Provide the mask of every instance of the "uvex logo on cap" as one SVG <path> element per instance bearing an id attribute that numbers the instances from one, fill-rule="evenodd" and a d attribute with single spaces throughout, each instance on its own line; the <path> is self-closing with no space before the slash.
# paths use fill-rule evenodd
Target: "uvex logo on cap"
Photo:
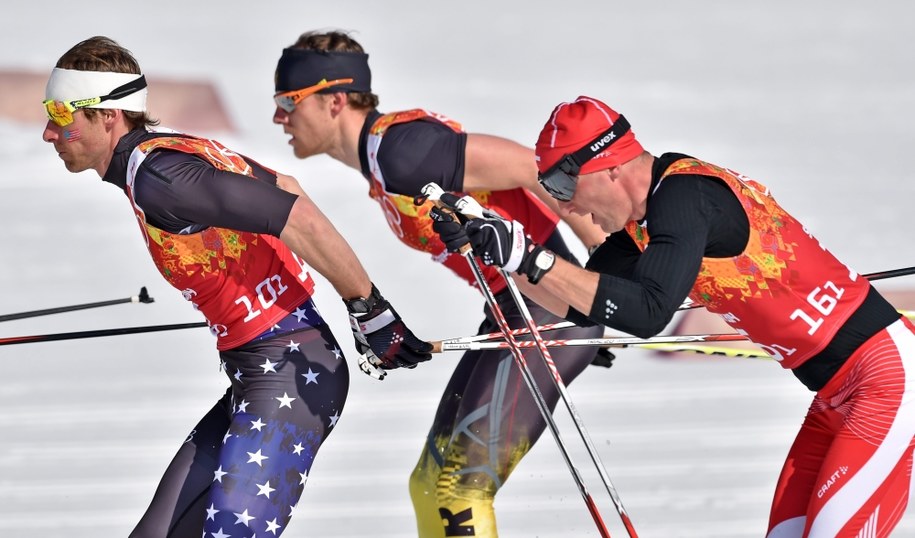
<path id="1" fill-rule="evenodd" d="M 599 100 L 585 96 L 580 96 L 572 103 L 561 103 L 556 106 L 542 130 L 535 145 L 535 155 L 540 158 L 537 163 L 538 171 L 543 173 L 566 157 L 574 155 L 579 168 L 577 174 L 582 175 L 621 164 L 635 158 L 644 151 L 636 139 L 624 117 Z"/>
<path id="2" fill-rule="evenodd" d="M 603 146 L 607 145 L 613 141 L 616 137 L 616 132 L 610 132 L 602 138 L 591 145 L 590 148 L 595 153 L 599 151 Z"/>

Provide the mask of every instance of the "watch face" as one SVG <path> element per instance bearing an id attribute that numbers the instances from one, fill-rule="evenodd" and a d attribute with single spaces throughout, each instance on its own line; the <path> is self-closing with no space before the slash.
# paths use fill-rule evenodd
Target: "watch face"
<path id="1" fill-rule="evenodd" d="M 346 302 L 346 305 L 351 313 L 363 314 L 369 312 L 367 300 L 362 298 L 358 298 Z"/>
<path id="2" fill-rule="evenodd" d="M 547 270 L 551 268 L 555 262 L 555 257 L 553 253 L 546 251 L 541 251 L 535 259 L 535 263 L 538 268 L 542 270 Z"/>

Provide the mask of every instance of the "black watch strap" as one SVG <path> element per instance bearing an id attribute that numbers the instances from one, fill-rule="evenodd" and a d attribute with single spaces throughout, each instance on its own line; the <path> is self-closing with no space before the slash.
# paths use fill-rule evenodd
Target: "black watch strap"
<path id="1" fill-rule="evenodd" d="M 531 264 L 531 267 L 528 273 L 528 281 L 532 284 L 537 284 L 542 279 L 544 275 L 552 269 L 555 264 L 555 254 L 542 247 L 536 247 L 540 250 L 531 254 L 534 257 Z"/>
<path id="2" fill-rule="evenodd" d="M 377 289 L 373 283 L 370 295 L 367 298 L 359 297 L 351 299 L 344 299 L 344 302 L 349 313 L 356 314 L 366 314 L 370 312 L 374 309 L 381 298 L 380 292 Z"/>

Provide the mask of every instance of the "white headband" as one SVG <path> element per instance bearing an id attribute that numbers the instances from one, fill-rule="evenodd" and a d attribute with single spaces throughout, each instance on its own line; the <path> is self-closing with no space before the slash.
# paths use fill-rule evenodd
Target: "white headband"
<path id="1" fill-rule="evenodd" d="M 72 70 L 59 68 L 54 68 L 47 83 L 45 98 L 49 100 L 70 101 L 99 97 L 107 95 L 120 86 L 136 79 L 141 75 L 129 73 Z M 140 90 L 118 99 L 108 99 L 86 108 L 116 109 L 139 112 L 146 112 L 147 87 Z"/>

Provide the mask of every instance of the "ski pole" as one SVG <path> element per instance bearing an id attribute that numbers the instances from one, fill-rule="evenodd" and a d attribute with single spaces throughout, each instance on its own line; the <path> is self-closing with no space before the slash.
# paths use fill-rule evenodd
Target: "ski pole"
<path id="1" fill-rule="evenodd" d="M 460 248 L 460 253 L 466 259 L 485 300 L 505 339 L 502 343 L 509 349 L 536 404 L 555 441 L 566 464 L 569 469 L 601 536 L 605 538 L 610 538 L 610 534 L 593 499 L 588 490 L 579 471 L 573 462 L 545 399 L 537 384 L 518 343 L 515 339 L 504 315 L 475 258 L 471 245 L 469 243 Z M 441 188 L 433 182 L 423 187 L 423 194 L 445 209 L 453 210 L 440 200 Z"/>
<path id="2" fill-rule="evenodd" d="M 634 347 L 663 352 L 680 352 L 722 356 L 734 358 L 772 359 L 770 355 L 760 349 L 749 349 L 718 346 L 706 346 L 694 344 L 658 343 L 644 343 L 642 344 L 631 344 L 624 347 Z M 897 310 L 900 314 L 910 319 L 915 318 L 915 311 L 907 310 Z"/>
<path id="3" fill-rule="evenodd" d="M 915 274 L 915 267 L 904 268 L 866 274 L 865 273 L 864 277 L 871 281 Z M 442 340 L 442 342 L 455 342 L 482 341 L 494 339 L 503 337 L 501 332 L 487 333 L 489 334 L 457 337 Z M 575 326 L 572 322 L 564 321 L 551 324 L 542 325 L 536 327 L 539 332 L 543 332 L 568 328 Z M 689 310 L 702 307 L 700 305 L 691 302 L 687 302 L 678 308 L 678 310 Z M 526 327 L 511 330 L 514 336 L 527 335 L 531 331 Z M 915 311 L 911 310 L 899 309 L 899 313 L 911 319 L 915 319 Z"/>
<path id="4" fill-rule="evenodd" d="M 865 274 L 863 276 L 870 281 L 882 280 L 884 279 L 915 274 L 915 267 L 906 267 L 908 268 L 903 268 Z"/>
<path id="5" fill-rule="evenodd" d="M 467 336 L 456 336 L 452 338 L 445 338 L 440 341 L 444 344 L 474 342 L 483 342 L 489 340 L 501 339 L 504 335 L 500 332 L 495 333 L 479 334 L 474 334 Z M 575 324 L 570 321 L 560 321 L 560 322 L 537 326 L 537 332 L 541 332 L 554 331 L 560 329 L 567 329 L 570 327 L 575 327 Z M 531 333 L 529 328 L 526 327 L 518 329 L 512 329 L 512 336 L 526 336 Z M 915 319 L 915 310 L 897 310 L 897 312 L 910 319 Z M 640 344 L 631 344 L 631 346 L 640 347 L 645 347 Z M 658 346 L 667 344 L 657 344 Z M 661 349 L 657 347 L 652 349 Z"/>
<path id="6" fill-rule="evenodd" d="M 499 268 L 499 273 L 505 281 L 508 289 L 525 323 L 543 362 L 551 374 L 551 381 L 561 397 L 581 439 L 630 537 L 637 538 L 637 534 L 617 491 L 613 484 L 585 427 L 582 419 L 573 403 L 558 369 L 530 313 L 525 300 L 513 279 L 504 269 Z M 469 218 L 483 217 L 484 209 L 476 200 L 468 196 L 464 196 L 450 209 L 459 211 Z M 433 184 L 425 194 L 443 204 L 446 202 L 440 200 L 442 192 L 438 186 Z"/>
<path id="7" fill-rule="evenodd" d="M 735 334 L 709 334 L 705 335 L 682 335 L 662 336 L 645 339 L 633 337 L 554 340 L 545 340 L 544 344 L 548 347 L 599 347 L 626 348 L 633 347 L 672 352 L 679 351 L 710 355 L 718 355 L 747 358 L 771 359 L 770 355 L 762 351 L 708 346 L 698 346 L 694 343 L 748 341 L 744 336 Z M 432 341 L 432 353 L 456 351 L 505 349 L 509 347 L 504 341 L 476 342 Z M 537 344 L 533 340 L 515 341 L 520 348 L 534 348 Z"/>
<path id="8" fill-rule="evenodd" d="M 521 351 L 521 348 L 510 333 L 510 329 L 506 320 L 473 255 L 472 250 L 468 250 L 464 255 L 470 263 L 477 281 L 492 312 L 500 327 L 504 327 L 507 346 L 511 351 L 516 363 L 521 371 L 526 383 L 551 431 L 563 457 L 567 464 L 590 513 L 600 533 L 603 538 L 610 538 L 609 531 L 604 523 L 593 499 L 585 486 L 582 476 L 573 462 L 550 411 L 549 407 L 532 374 Z"/>
<path id="9" fill-rule="evenodd" d="M 627 337 L 594 338 L 576 339 L 544 340 L 544 344 L 548 347 L 625 347 L 649 344 L 674 344 L 716 342 L 748 341 L 747 337 L 736 333 L 724 333 L 722 334 L 683 335 L 658 336 L 649 338 Z M 499 349 L 506 349 L 511 346 L 505 341 L 471 342 L 445 341 L 432 341 L 433 353 L 440 353 L 450 351 L 457 351 Z M 514 343 L 521 348 L 532 348 L 537 346 L 537 342 L 530 340 L 521 340 Z"/>
<path id="10" fill-rule="evenodd" d="M 511 294 L 527 326 L 545 365 L 551 371 L 553 384 L 558 391 L 571 417 L 591 459 L 609 494 L 628 533 L 631 538 L 637 538 L 637 533 L 615 487 L 614 486 L 584 425 L 583 420 L 572 402 L 565 385 L 546 345 L 541 337 L 523 297 L 510 275 L 500 268 L 499 272 L 506 281 Z"/>
<path id="11" fill-rule="evenodd" d="M 148 304 L 154 302 L 154 299 L 148 295 L 146 287 L 142 287 L 139 294 L 125 298 L 68 306 L 38 310 L 4 315 L 0 315 L 0 322 L 36 317 L 54 314 L 121 304 L 130 303 L 141 303 Z"/>
<path id="12" fill-rule="evenodd" d="M 915 274 L 915 267 L 908 267 L 871 273 L 861 275 L 870 282 L 902 276 L 907 276 Z M 680 306 L 678 310 L 689 310 L 703 307 L 704 305 L 690 301 L 689 303 Z M 905 313 L 905 311 L 901 311 L 900 312 Z M 908 317 L 911 317 L 907 314 Z"/>
<path id="13" fill-rule="evenodd" d="M 195 323 L 143 326 L 118 328 L 49 334 L 9 337 L 0 337 L 0 346 L 28 343 L 32 343 L 89 338 L 122 335 L 193 328 L 206 327 L 208 323 L 202 322 Z"/>

